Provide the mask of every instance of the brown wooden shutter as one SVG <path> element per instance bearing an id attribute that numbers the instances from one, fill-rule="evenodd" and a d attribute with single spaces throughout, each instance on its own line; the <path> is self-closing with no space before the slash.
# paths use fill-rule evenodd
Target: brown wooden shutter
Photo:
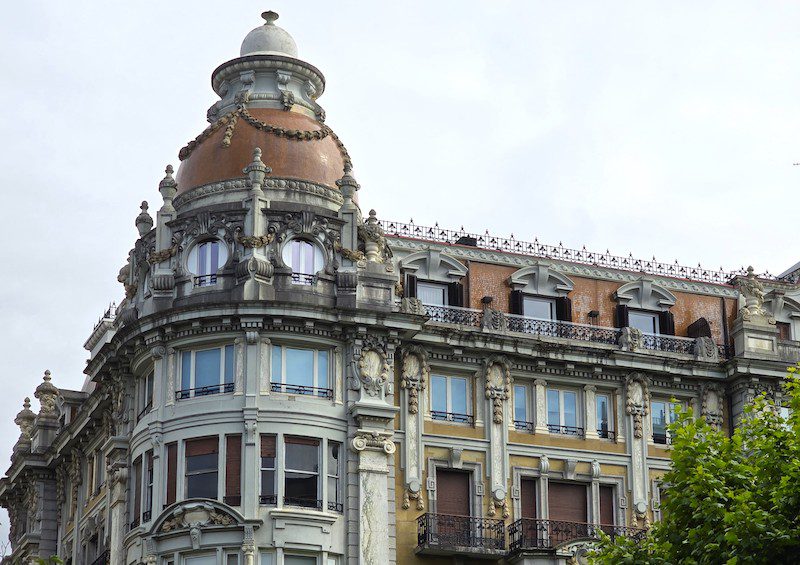
<path id="1" fill-rule="evenodd" d="M 521 517 L 524 518 L 536 519 L 537 515 L 536 508 L 536 479 L 522 479 L 520 483 L 521 509 Z"/>
<path id="2" fill-rule="evenodd" d="M 171 443 L 166 445 L 167 453 L 167 474 L 166 497 L 166 504 L 169 505 L 175 503 L 176 499 L 177 471 L 177 443 Z"/>
<path id="3" fill-rule="evenodd" d="M 570 298 L 566 296 L 558 297 L 555 302 L 556 310 L 556 319 L 560 321 L 572 322 L 572 303 Z"/>
<path id="4" fill-rule="evenodd" d="M 599 487 L 600 509 L 600 523 L 603 525 L 615 525 L 614 514 L 614 490 L 613 486 L 607 485 L 602 485 Z"/>
<path id="5" fill-rule="evenodd" d="M 405 298 L 417 298 L 417 276 L 410 274 L 405 274 L 404 295 Z"/>
<path id="6" fill-rule="evenodd" d="M 319 446 L 320 440 L 312 438 L 294 437 L 285 437 L 285 443 L 289 444 L 302 445 Z"/>
<path id="7" fill-rule="evenodd" d="M 142 486 L 142 457 L 138 456 L 133 465 L 134 470 L 133 485 L 134 504 L 133 511 L 133 519 L 138 520 L 141 514 Z"/>
<path id="8" fill-rule="evenodd" d="M 225 496 L 240 496 L 241 492 L 241 459 L 242 439 L 240 434 L 235 435 L 230 435 L 226 436 L 226 454 L 225 489 Z"/>
<path id="9" fill-rule="evenodd" d="M 621 328 L 628 327 L 629 323 L 628 306 L 624 304 L 619 304 L 616 308 L 616 327 Z"/>
<path id="10" fill-rule="evenodd" d="M 273 435 L 261 435 L 261 457 L 276 458 L 276 437 Z"/>
<path id="11" fill-rule="evenodd" d="M 586 485 L 553 482 L 549 482 L 548 488 L 549 514 L 549 519 L 552 520 L 585 523 L 587 522 L 587 489 Z"/>
<path id="12" fill-rule="evenodd" d="M 659 330 L 660 334 L 667 335 L 675 335 L 674 315 L 669 311 L 663 311 L 659 313 Z"/>
<path id="13" fill-rule="evenodd" d="M 219 438 L 215 436 L 191 440 L 186 442 L 186 457 L 202 455 L 214 454 L 219 452 Z"/>
<path id="14" fill-rule="evenodd" d="M 687 333 L 688 337 L 694 338 L 703 337 L 712 337 L 710 325 L 707 319 L 703 317 L 701 317 L 687 327 Z"/>
<path id="15" fill-rule="evenodd" d="M 512 290 L 510 294 L 509 305 L 511 315 L 512 314 L 519 315 L 523 315 L 524 306 L 523 305 L 523 294 L 521 290 Z"/>
<path id="16" fill-rule="evenodd" d="M 776 322 L 776 327 L 779 333 L 778 339 L 785 340 L 791 340 L 791 324 L 784 322 Z"/>
<path id="17" fill-rule="evenodd" d="M 440 514 L 462 516 L 470 516 L 470 474 L 466 472 L 437 469 L 436 474 L 437 498 L 437 513 Z"/>
<path id="18" fill-rule="evenodd" d="M 448 306 L 463 307 L 464 303 L 464 286 L 459 282 L 453 282 L 448 284 Z"/>

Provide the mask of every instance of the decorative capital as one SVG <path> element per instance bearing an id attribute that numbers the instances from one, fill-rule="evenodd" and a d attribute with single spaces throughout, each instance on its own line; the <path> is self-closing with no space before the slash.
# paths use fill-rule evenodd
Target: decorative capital
<path id="1" fill-rule="evenodd" d="M 396 451 L 396 447 L 392 439 L 392 432 L 375 431 L 365 430 L 358 430 L 351 442 L 351 446 L 354 451 L 359 452 L 369 449 L 374 450 L 382 450 L 388 455 L 392 454 Z"/>

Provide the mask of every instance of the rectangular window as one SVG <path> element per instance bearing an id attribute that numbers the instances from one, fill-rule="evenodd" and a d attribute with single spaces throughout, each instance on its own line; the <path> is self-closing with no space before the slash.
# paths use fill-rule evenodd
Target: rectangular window
<path id="1" fill-rule="evenodd" d="M 327 505 L 329 511 L 343 512 L 343 508 L 341 500 L 340 487 L 341 465 L 340 461 L 341 449 L 341 444 L 337 442 L 328 441 L 328 458 L 327 465 L 328 483 L 327 490 L 328 501 Z"/>
<path id="2" fill-rule="evenodd" d="M 417 297 L 423 304 L 437 306 L 447 306 L 448 302 L 447 285 L 418 281 L 417 284 Z"/>
<path id="3" fill-rule="evenodd" d="M 176 502 L 177 480 L 177 443 L 173 442 L 166 445 L 167 455 L 167 469 L 166 492 L 165 507 Z"/>
<path id="4" fill-rule="evenodd" d="M 571 522 L 586 523 L 588 515 L 587 496 L 587 485 L 583 484 L 567 483 L 554 482 L 550 481 L 548 487 L 549 520 Z"/>
<path id="5" fill-rule="evenodd" d="M 609 439 L 614 439 L 613 424 L 613 413 L 611 401 L 611 396 L 607 394 L 596 394 L 596 416 L 597 432 L 600 438 Z"/>
<path id="6" fill-rule="evenodd" d="M 284 503 L 288 505 L 293 505 L 321 509 L 321 501 L 319 495 L 319 440 L 309 438 L 285 437 L 285 456 L 284 463 L 285 468 Z"/>
<path id="7" fill-rule="evenodd" d="M 132 528 L 139 526 L 140 521 L 142 490 L 142 460 L 141 456 L 136 458 L 133 464 L 133 480 L 130 486 L 130 494 L 133 500 L 133 506 L 130 524 Z"/>
<path id="8" fill-rule="evenodd" d="M 105 480 L 105 469 L 104 458 L 103 454 L 101 450 L 97 450 L 95 454 L 94 462 L 95 466 L 94 477 L 95 475 L 95 493 L 104 484 Z"/>
<path id="9" fill-rule="evenodd" d="M 316 557 L 310 556 L 285 555 L 284 560 L 284 565 L 317 565 L 317 561 Z"/>
<path id="10" fill-rule="evenodd" d="M 260 565 L 274 565 L 275 561 L 274 558 L 274 554 L 270 553 L 261 553 L 260 556 Z"/>
<path id="11" fill-rule="evenodd" d="M 652 432 L 653 442 L 659 444 L 666 444 L 671 443 L 667 426 L 675 420 L 675 408 L 676 404 L 666 401 L 657 400 L 651 402 L 651 412 Z"/>
<path id="12" fill-rule="evenodd" d="M 555 301 L 551 299 L 525 296 L 523 300 L 523 310 L 524 316 L 540 319 L 549 320 L 555 320 Z"/>
<path id="13" fill-rule="evenodd" d="M 276 467 L 276 436 L 272 435 L 260 435 L 261 449 L 261 461 L 260 465 L 261 473 L 261 485 L 260 504 L 277 504 L 276 496 L 275 483 L 276 475 L 275 471 Z"/>
<path id="14" fill-rule="evenodd" d="M 154 373 L 150 372 L 140 383 L 139 411 L 137 419 L 138 421 L 151 410 L 153 405 L 154 387 Z"/>
<path id="15" fill-rule="evenodd" d="M 239 563 L 239 554 L 237 553 L 227 553 L 225 557 L 225 565 L 238 565 Z"/>
<path id="16" fill-rule="evenodd" d="M 556 389 L 547 389 L 548 430 L 552 433 L 556 433 L 568 435 L 579 436 L 583 436 L 583 429 L 578 426 L 577 392 L 573 391 Z"/>
<path id="17" fill-rule="evenodd" d="M 192 351 L 185 351 L 181 353 L 181 390 L 176 393 L 176 398 L 181 399 L 216 394 L 224 392 L 234 392 L 234 345 L 229 345 L 224 347 Z"/>
<path id="18" fill-rule="evenodd" d="M 514 427 L 518 429 L 531 431 L 532 418 L 530 418 L 528 409 L 529 403 L 528 386 L 520 384 L 515 384 L 513 391 Z"/>
<path id="19" fill-rule="evenodd" d="M 94 472 L 95 466 L 94 462 L 93 457 L 86 459 L 86 471 L 87 477 L 85 481 L 86 485 L 87 493 L 87 503 L 89 498 L 93 495 L 95 491 L 94 478 Z"/>
<path id="20" fill-rule="evenodd" d="M 537 511 L 536 480 L 532 478 L 523 478 L 520 482 L 520 501 L 522 518 L 536 519 L 537 515 Z"/>
<path id="21" fill-rule="evenodd" d="M 272 360 L 271 389 L 275 392 L 310 395 L 328 398 L 333 398 L 333 391 L 330 387 L 329 362 L 329 351 L 323 350 L 303 349 L 274 345 L 272 351 Z"/>
<path id="22" fill-rule="evenodd" d="M 432 375 L 431 380 L 431 419 L 465 423 L 473 423 L 471 412 L 468 380 L 463 377 Z"/>
<path id="23" fill-rule="evenodd" d="M 216 499 L 218 495 L 218 469 L 219 439 L 218 436 L 186 441 L 186 498 L 205 498 Z"/>
<path id="24" fill-rule="evenodd" d="M 783 322 L 776 322 L 776 326 L 778 330 L 779 334 L 778 335 L 778 339 L 785 340 L 792 340 L 791 333 L 791 324 Z"/>
<path id="25" fill-rule="evenodd" d="M 212 553 L 200 555 L 194 556 L 186 556 L 184 559 L 184 565 L 217 565 L 217 559 L 216 554 Z"/>
<path id="26" fill-rule="evenodd" d="M 224 502 L 232 506 L 241 506 L 241 461 L 242 439 L 240 434 L 226 436 L 225 494 L 224 498 Z"/>
<path id="27" fill-rule="evenodd" d="M 143 522 L 149 522 L 152 517 L 153 490 L 154 474 L 154 463 L 153 450 L 148 450 L 145 455 L 145 478 L 144 505 Z"/>
<path id="28" fill-rule="evenodd" d="M 657 314 L 639 311 L 629 310 L 628 315 L 628 325 L 629 327 L 638 329 L 643 332 L 653 334 L 659 334 L 659 320 Z"/>

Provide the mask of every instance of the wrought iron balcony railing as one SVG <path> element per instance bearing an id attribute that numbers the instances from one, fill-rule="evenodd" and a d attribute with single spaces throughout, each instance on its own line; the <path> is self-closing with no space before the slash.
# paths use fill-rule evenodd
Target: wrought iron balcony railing
<path id="1" fill-rule="evenodd" d="M 188 389 L 183 389 L 176 392 L 175 395 L 176 400 L 188 399 L 188 398 L 205 396 L 233 392 L 234 388 L 234 383 L 224 383 L 217 385 L 210 385 Z"/>
<path id="2" fill-rule="evenodd" d="M 464 516 L 426 513 L 418 518 L 418 546 L 421 551 L 436 552 L 436 553 L 449 552 L 464 554 L 473 553 L 480 553 L 489 551 L 504 552 L 506 548 L 506 541 L 504 521 L 500 519 L 479 518 Z"/>
<path id="3" fill-rule="evenodd" d="M 315 281 L 316 276 L 312 274 L 300 273 L 296 273 L 294 271 L 291 275 L 292 281 L 294 284 L 305 285 L 313 285 Z"/>
<path id="4" fill-rule="evenodd" d="M 600 438 L 603 439 L 615 440 L 616 438 L 615 432 L 606 428 L 598 428 L 597 433 Z"/>
<path id="5" fill-rule="evenodd" d="M 666 433 L 661 433 L 655 432 L 652 434 L 653 442 L 656 444 L 662 444 L 667 445 L 672 443 L 671 437 Z"/>
<path id="6" fill-rule="evenodd" d="M 481 327 L 483 316 L 483 312 L 479 310 L 451 306 L 425 305 L 425 309 L 430 317 L 431 321 L 477 327 Z"/>
<path id="7" fill-rule="evenodd" d="M 580 427 L 570 426 L 566 426 L 551 424 L 547 424 L 548 431 L 553 434 L 558 434 L 571 436 L 578 437 L 584 437 L 584 428 Z"/>
<path id="8" fill-rule="evenodd" d="M 137 418 L 137 422 L 141 420 L 144 416 L 152 410 L 153 404 L 152 406 L 152 401 L 151 401 L 147 403 L 147 405 L 138 413 Z"/>
<path id="9" fill-rule="evenodd" d="M 535 423 L 522 420 L 514 420 L 513 424 L 515 429 L 519 431 L 533 432 L 535 428 Z"/>
<path id="10" fill-rule="evenodd" d="M 146 523 L 150 521 L 152 517 L 152 511 L 148 510 L 149 511 L 144 511 L 142 515 L 142 523 Z"/>
<path id="11" fill-rule="evenodd" d="M 524 518 L 513 522 L 508 528 L 510 552 L 516 552 L 530 550 L 552 549 L 574 541 L 599 539 L 599 532 L 602 531 L 613 538 L 620 536 L 625 536 L 637 540 L 642 539 L 647 531 L 642 529 L 622 526 L 590 524 L 586 523 L 552 520 L 544 520 Z"/>
<path id="12" fill-rule="evenodd" d="M 328 510 L 340 513 L 344 512 L 343 511 L 343 505 L 344 504 L 331 501 L 330 500 L 327 505 Z"/>
<path id="13" fill-rule="evenodd" d="M 311 508 L 319 510 L 322 510 L 323 505 L 323 501 L 318 499 L 302 497 L 287 497 L 285 496 L 283 500 L 285 505 L 293 506 L 297 506 L 307 508 Z"/>
<path id="14" fill-rule="evenodd" d="M 209 275 L 205 275 L 195 276 L 193 279 L 194 287 L 200 287 L 211 286 L 216 285 L 217 281 L 217 274 L 211 274 Z"/>
<path id="15" fill-rule="evenodd" d="M 692 338 L 688 338 L 647 333 L 642 332 L 642 345 L 645 349 L 686 354 L 694 354 L 696 340 Z"/>
<path id="16" fill-rule="evenodd" d="M 474 424 L 474 417 L 471 415 L 459 413 L 451 413 L 431 410 L 431 418 L 434 420 L 470 424 L 470 425 Z"/>
<path id="17" fill-rule="evenodd" d="M 277 495 L 273 494 L 268 495 L 259 495 L 259 505 L 273 505 L 277 504 Z"/>
<path id="18" fill-rule="evenodd" d="M 614 345 L 618 344 L 621 333 L 620 329 L 552 320 L 547 320 L 509 314 L 503 314 L 507 320 L 507 326 L 510 331 L 550 337 L 554 337 Z"/>
<path id="19" fill-rule="evenodd" d="M 290 384 L 276 383 L 275 382 L 271 383 L 271 391 L 283 393 L 304 395 L 313 396 L 324 398 L 333 398 L 333 391 L 332 389 Z"/>

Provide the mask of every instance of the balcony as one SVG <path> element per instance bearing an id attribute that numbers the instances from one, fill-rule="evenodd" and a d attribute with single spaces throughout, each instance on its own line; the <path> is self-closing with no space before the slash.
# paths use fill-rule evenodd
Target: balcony
<path id="1" fill-rule="evenodd" d="M 613 538 L 620 536 L 625 536 L 637 540 L 641 540 L 647 532 L 642 529 L 622 526 L 593 524 L 574 522 L 523 518 L 512 523 L 508 528 L 510 552 L 515 553 L 530 551 L 552 550 L 569 543 L 584 540 L 594 540 L 599 539 L 599 532 L 602 531 Z"/>
<path id="2" fill-rule="evenodd" d="M 582 427 L 568 426 L 557 425 L 551 424 L 547 424 L 547 426 L 549 433 L 554 434 L 564 435 L 581 438 L 584 437 L 584 430 Z"/>
<path id="3" fill-rule="evenodd" d="M 472 415 L 457 413 L 451 413 L 431 410 L 431 416 L 432 420 L 467 424 L 472 426 L 474 423 L 474 418 Z"/>
<path id="4" fill-rule="evenodd" d="M 212 385 L 176 391 L 175 396 L 176 401 L 195 397 L 199 397 L 226 393 L 230 393 L 234 391 L 234 383 L 225 383 L 217 385 Z"/>
<path id="5" fill-rule="evenodd" d="M 504 521 L 499 519 L 494 519 L 426 513 L 418 518 L 418 546 L 416 552 L 420 554 L 469 557 L 475 559 L 497 559 L 504 556 L 506 552 L 505 530 Z"/>
<path id="6" fill-rule="evenodd" d="M 503 313 L 490 310 L 490 316 L 485 316 L 485 311 L 466 308 L 432 305 L 424 305 L 430 322 L 449 324 L 499 331 L 508 331 L 542 337 L 566 339 L 615 346 L 619 346 L 622 333 L 622 329 L 552 320 L 548 320 Z M 692 338 L 654 334 L 642 333 L 640 348 L 647 350 L 694 356 L 696 340 Z M 731 357 L 732 351 L 727 345 L 717 344 L 718 353 L 722 359 Z"/>
<path id="7" fill-rule="evenodd" d="M 205 275 L 195 276 L 193 279 L 194 287 L 202 287 L 213 286 L 217 284 L 217 274 L 211 274 L 209 275 Z"/>

